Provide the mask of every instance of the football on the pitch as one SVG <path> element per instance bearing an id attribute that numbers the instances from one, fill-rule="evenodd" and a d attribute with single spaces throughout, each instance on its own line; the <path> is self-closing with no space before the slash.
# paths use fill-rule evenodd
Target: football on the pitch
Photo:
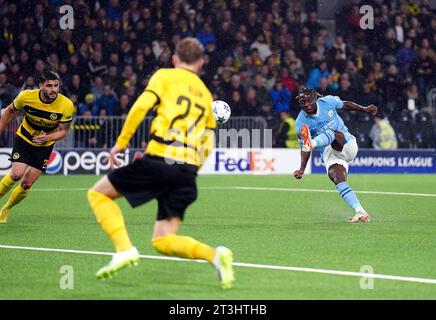
<path id="1" fill-rule="evenodd" d="M 229 119 L 231 115 L 231 109 L 229 105 L 225 102 L 221 100 L 215 100 L 217 101 L 213 101 L 213 106 L 212 104 L 213 109 L 213 113 L 217 123 L 218 124 L 220 125 L 226 123 Z"/>

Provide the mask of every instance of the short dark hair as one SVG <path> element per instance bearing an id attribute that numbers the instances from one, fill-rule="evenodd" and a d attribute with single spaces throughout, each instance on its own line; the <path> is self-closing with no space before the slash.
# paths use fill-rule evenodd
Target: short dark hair
<path id="1" fill-rule="evenodd" d="M 175 54 L 179 57 L 181 61 L 188 64 L 192 64 L 198 62 L 202 57 L 203 59 L 204 49 L 202 45 L 197 38 L 187 37 L 182 40 L 178 43 L 176 47 Z"/>
<path id="2" fill-rule="evenodd" d="M 59 74 L 53 71 L 49 70 L 43 70 L 45 71 L 41 72 L 40 77 L 38 78 L 40 78 L 39 82 L 42 83 L 43 83 L 48 80 L 60 80 L 60 78 Z"/>
<path id="3" fill-rule="evenodd" d="M 306 103 L 313 103 L 318 97 L 322 97 L 321 96 L 316 90 L 311 88 L 304 87 L 300 89 L 298 94 L 296 98 L 299 103 L 299 104 Z"/>

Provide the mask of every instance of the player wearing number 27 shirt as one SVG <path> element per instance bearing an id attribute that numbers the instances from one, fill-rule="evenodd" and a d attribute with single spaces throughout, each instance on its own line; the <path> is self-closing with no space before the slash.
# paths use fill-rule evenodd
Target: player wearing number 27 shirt
<path id="1" fill-rule="evenodd" d="M 214 266 L 218 274 L 221 286 L 227 288 L 231 287 L 234 277 L 232 267 L 232 252 L 224 247 L 213 248 L 190 237 L 177 235 L 178 229 L 183 220 L 186 208 L 197 199 L 196 175 L 199 168 L 203 164 L 214 144 L 214 130 L 216 124 L 212 111 L 212 95 L 197 74 L 204 64 L 203 48 L 196 38 L 185 38 L 178 43 L 173 61 L 175 68 L 158 70 L 151 78 L 147 87 L 132 107 L 127 117 L 121 133 L 111 151 L 110 159 L 116 166 L 118 162 L 115 155 L 126 148 L 130 139 L 148 112 L 153 111 L 153 117 L 150 130 L 150 139 L 143 158 L 135 160 L 132 164 L 117 169 L 101 179 L 88 193 L 89 203 L 102 227 L 114 244 L 116 252 L 109 264 L 100 269 L 96 275 L 98 279 L 109 277 L 124 267 L 137 264 L 139 257 L 138 252 L 129 239 L 120 209 L 114 200 L 119 197 L 124 196 L 133 208 L 154 199 L 158 200 L 157 220 L 153 229 L 152 244 L 157 251 L 163 254 L 185 258 L 206 260 Z"/>

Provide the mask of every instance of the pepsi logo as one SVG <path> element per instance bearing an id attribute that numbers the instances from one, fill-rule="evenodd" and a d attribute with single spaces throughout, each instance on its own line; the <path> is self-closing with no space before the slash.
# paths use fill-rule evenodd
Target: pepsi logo
<path id="1" fill-rule="evenodd" d="M 47 168 L 46 172 L 49 174 L 55 174 L 61 170 L 62 166 L 62 157 L 60 153 L 56 151 L 52 151 L 48 161 Z"/>

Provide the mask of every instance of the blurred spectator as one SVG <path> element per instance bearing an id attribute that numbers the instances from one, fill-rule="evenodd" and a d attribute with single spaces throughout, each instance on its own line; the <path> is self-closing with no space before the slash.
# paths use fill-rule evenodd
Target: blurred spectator
<path id="1" fill-rule="evenodd" d="M 328 77 L 330 74 L 330 70 L 328 70 L 326 61 L 320 61 L 319 64 L 310 71 L 309 76 L 306 83 L 306 87 L 317 89 L 320 87 L 319 82 L 321 78 Z"/>
<path id="2" fill-rule="evenodd" d="M 372 141 L 373 148 L 377 150 L 388 150 L 397 149 L 398 144 L 395 133 L 394 128 L 390 125 L 389 121 L 380 114 L 379 114 L 374 117 L 374 124 L 371 129 L 369 136 Z"/>
<path id="3" fill-rule="evenodd" d="M 277 119 L 276 115 L 273 111 L 272 105 L 267 103 L 263 104 L 262 104 L 260 108 L 259 115 L 260 116 L 266 121 L 268 128 L 276 128 L 277 124 Z"/>
<path id="4" fill-rule="evenodd" d="M 13 85 L 8 82 L 8 79 L 5 73 L 0 73 L 0 100 L 2 107 L 4 107 L 10 104 L 15 97 L 17 93 L 17 91 Z"/>
<path id="5" fill-rule="evenodd" d="M 226 86 L 224 88 L 226 95 L 227 99 L 232 96 L 235 91 L 239 91 L 238 92 L 241 97 L 245 96 L 245 92 L 244 88 L 241 83 L 241 78 L 240 76 L 235 74 L 235 75 L 232 76 L 231 79 L 230 83 Z"/>
<path id="6" fill-rule="evenodd" d="M 98 124 L 98 119 L 93 117 L 91 110 L 85 110 L 82 117 L 77 119 L 73 126 L 75 141 L 75 148 L 89 148 L 97 146 L 97 135 L 100 128 Z"/>
<path id="7" fill-rule="evenodd" d="M 330 88 L 329 78 L 325 77 L 323 78 L 321 78 L 319 82 L 319 87 L 317 90 L 317 92 L 323 96 L 329 95 L 332 94 L 332 90 Z"/>
<path id="8" fill-rule="evenodd" d="M 289 76 L 289 72 L 287 68 L 282 68 L 281 70 L 280 79 L 283 83 L 283 84 L 290 92 L 295 93 L 297 90 L 298 84 L 295 79 L 294 80 L 290 74 Z"/>
<path id="9" fill-rule="evenodd" d="M 265 40 L 265 39 L 264 35 L 259 35 L 256 40 L 250 47 L 250 49 L 257 49 L 259 54 L 260 59 L 263 61 L 265 61 L 267 57 L 269 57 L 272 53 L 270 48 L 268 44 Z"/>
<path id="10" fill-rule="evenodd" d="M 339 90 L 337 94 L 341 99 L 341 100 L 354 101 L 356 97 L 356 92 L 352 89 L 348 74 L 344 74 L 341 76 Z"/>
<path id="11" fill-rule="evenodd" d="M 321 28 L 321 25 L 318 23 L 317 18 L 317 13 L 314 11 L 308 13 L 308 18 L 306 22 L 302 25 L 309 29 L 310 34 L 314 36 L 315 34 L 316 36 Z"/>
<path id="12" fill-rule="evenodd" d="M 118 100 L 112 89 L 113 88 L 109 85 L 105 85 L 103 95 L 97 100 L 96 105 L 93 111 L 92 112 L 93 115 L 97 115 L 99 114 L 101 109 L 106 109 L 108 115 L 115 115 L 116 110 L 118 102 Z"/>
<path id="13" fill-rule="evenodd" d="M 427 89 L 429 85 L 434 77 L 434 73 L 436 72 L 435 63 L 429 58 L 428 54 L 428 50 L 425 48 L 421 48 L 417 59 L 413 65 L 412 68 L 418 88 L 419 94 L 424 97 Z"/>
<path id="14" fill-rule="evenodd" d="M 288 111 L 282 111 L 278 114 L 280 114 L 280 118 L 281 122 L 279 126 L 278 131 L 276 135 L 274 143 L 274 147 L 279 148 L 298 148 L 300 147 L 296 130 L 295 120 L 291 117 Z"/>
<path id="15" fill-rule="evenodd" d="M 216 73 L 213 77 L 210 85 L 209 88 L 212 93 L 214 97 L 214 100 L 221 100 L 225 99 L 225 93 L 223 89 L 222 89 L 220 76 L 217 74 Z"/>
<path id="16" fill-rule="evenodd" d="M 97 76 L 101 76 L 105 74 L 107 72 L 107 68 L 106 64 L 104 64 L 102 57 L 102 53 L 99 51 L 95 51 L 92 56 L 91 62 L 90 60 L 88 64 L 88 69 L 90 77 L 93 78 Z"/>
<path id="17" fill-rule="evenodd" d="M 245 113 L 246 116 L 255 116 L 259 114 L 259 105 L 256 96 L 256 91 L 252 88 L 247 91 L 247 92 L 245 100 L 246 109 L 244 113 Z"/>
<path id="18" fill-rule="evenodd" d="M 408 85 L 404 99 L 404 101 L 414 100 L 414 104 L 417 108 L 421 108 L 424 107 L 423 99 L 425 99 L 425 97 L 421 97 L 419 94 L 417 85 L 414 83 L 412 83 Z"/>
<path id="19" fill-rule="evenodd" d="M 213 43 L 217 42 L 216 41 L 216 39 L 215 35 L 212 30 L 211 26 L 207 23 L 206 22 L 203 26 L 203 27 L 202 31 L 199 32 L 197 37 L 202 44 L 204 48 L 205 48 L 208 42 Z"/>
<path id="20" fill-rule="evenodd" d="M 265 82 L 261 75 L 256 75 L 253 86 L 253 88 L 256 92 L 257 100 L 258 100 L 260 105 L 271 104 L 271 98 L 267 89 L 265 85 Z"/>
<path id="21" fill-rule="evenodd" d="M 231 106 L 232 110 L 232 116 L 245 116 L 245 110 L 242 99 L 241 92 L 237 90 L 233 90 L 230 97 L 227 101 L 229 101 L 229 105 Z"/>
<path id="22" fill-rule="evenodd" d="M 386 107 L 386 111 L 390 115 L 397 113 L 401 108 L 401 104 L 399 100 L 401 99 L 403 90 L 403 83 L 401 79 L 398 74 L 398 68 L 394 65 L 390 65 L 387 72 L 383 78 L 379 80 L 380 88 L 384 98 L 384 104 Z"/>
<path id="23" fill-rule="evenodd" d="M 132 103 L 129 98 L 126 94 L 121 95 L 119 105 L 119 106 L 116 111 L 116 115 L 123 116 L 127 116 L 128 113 L 132 105 Z"/>
<path id="24" fill-rule="evenodd" d="M 290 111 L 290 102 L 292 98 L 292 95 L 288 88 L 284 87 L 282 82 L 280 80 L 278 81 L 277 81 L 274 87 L 270 90 L 270 94 L 272 101 L 274 109 L 274 111 L 278 113 L 282 111 Z"/>
<path id="25" fill-rule="evenodd" d="M 88 111 L 92 112 L 95 108 L 97 108 L 95 104 L 96 103 L 96 99 L 94 95 L 92 93 L 88 93 L 85 97 L 85 101 L 84 103 L 80 103 L 77 109 L 77 115 L 85 115 L 85 112 Z"/>
<path id="26" fill-rule="evenodd" d="M 98 76 L 93 79 L 91 87 L 91 93 L 96 97 L 94 98 L 99 99 L 103 94 L 104 89 L 104 85 L 102 77 Z"/>
<path id="27" fill-rule="evenodd" d="M 413 44 L 411 39 L 406 37 L 403 47 L 400 48 L 395 55 L 397 64 L 403 74 L 408 74 L 410 65 L 414 62 L 417 56 L 415 51 L 412 46 Z"/>
<path id="28" fill-rule="evenodd" d="M 33 76 L 28 76 L 23 84 L 19 90 L 19 92 L 23 91 L 24 90 L 32 90 L 37 89 L 39 88 L 35 81 L 35 80 Z"/>

